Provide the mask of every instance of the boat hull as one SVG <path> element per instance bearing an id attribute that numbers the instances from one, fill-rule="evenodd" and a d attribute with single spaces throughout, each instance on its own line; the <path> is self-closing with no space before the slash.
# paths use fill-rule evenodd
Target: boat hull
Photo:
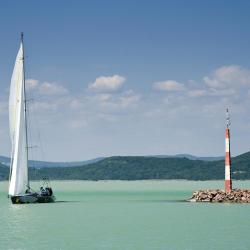
<path id="1" fill-rule="evenodd" d="M 55 202 L 55 196 L 53 195 L 49 196 L 45 196 L 39 195 L 37 197 L 38 200 L 36 201 L 39 203 L 48 203 Z"/>
<path id="2" fill-rule="evenodd" d="M 30 194 L 26 194 L 13 196 L 10 197 L 13 204 L 21 204 L 38 203 L 50 203 L 55 201 L 55 197 L 52 195 L 50 196 L 46 195 L 46 196 L 38 194 L 39 193 L 28 193 Z"/>

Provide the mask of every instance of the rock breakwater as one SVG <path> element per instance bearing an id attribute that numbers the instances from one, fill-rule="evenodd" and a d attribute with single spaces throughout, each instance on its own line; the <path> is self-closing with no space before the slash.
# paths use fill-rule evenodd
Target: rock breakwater
<path id="1" fill-rule="evenodd" d="M 250 190 L 244 189 L 234 189 L 230 192 L 226 192 L 223 190 L 215 189 L 217 190 L 212 190 L 206 189 L 208 190 L 203 190 L 195 191 L 192 196 L 188 201 L 193 202 L 218 202 L 237 203 L 250 203 Z"/>

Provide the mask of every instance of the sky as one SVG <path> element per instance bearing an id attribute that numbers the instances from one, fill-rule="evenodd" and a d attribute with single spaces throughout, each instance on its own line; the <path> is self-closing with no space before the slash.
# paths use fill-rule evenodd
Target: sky
<path id="1" fill-rule="evenodd" d="M 8 119 L 8 100 L 10 81 L 15 59 L 20 43 L 20 32 L 24 32 L 27 93 L 29 104 L 29 134 L 30 156 L 35 159 L 55 161 L 75 161 L 115 155 L 169 155 L 186 153 L 201 156 L 220 156 L 224 154 L 225 120 L 225 109 L 229 108 L 231 119 L 231 147 L 233 156 L 250 150 L 250 58 L 250 1 L 219 0 L 203 1 L 194 0 L 186 1 L 141 1 L 137 0 L 75 1 L 34 1 L 25 1 L 1 1 L 0 6 L 0 131 L 0 155 L 10 155 L 11 150 Z"/>

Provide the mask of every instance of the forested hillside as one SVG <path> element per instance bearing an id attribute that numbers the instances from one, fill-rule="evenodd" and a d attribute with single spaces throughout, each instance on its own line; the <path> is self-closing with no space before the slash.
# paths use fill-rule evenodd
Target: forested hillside
<path id="1" fill-rule="evenodd" d="M 158 179 L 176 179 L 201 180 L 224 179 L 224 160 L 214 161 L 191 160 L 186 158 L 164 158 L 152 157 L 130 156 L 116 156 L 114 157 L 109 157 L 94 163 L 81 166 L 71 167 L 34 168 L 30 168 L 30 178 L 34 180 L 41 179 L 46 176 L 51 179 L 64 180 L 135 180 Z M 232 159 L 232 179 L 250 179 L 250 152 L 248 152 Z M 8 169 L 6 166 L 0 165 L 0 180 L 8 179 Z"/>

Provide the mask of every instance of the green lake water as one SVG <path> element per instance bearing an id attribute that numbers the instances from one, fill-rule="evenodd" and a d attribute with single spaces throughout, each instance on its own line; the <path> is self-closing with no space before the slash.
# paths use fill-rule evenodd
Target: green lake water
<path id="1" fill-rule="evenodd" d="M 183 201 L 190 197 L 193 191 L 204 188 L 223 188 L 223 181 L 196 182 L 186 181 L 102 181 L 95 182 L 81 181 L 53 181 L 52 185 L 57 199 L 56 203 L 46 204 L 12 205 L 7 196 L 7 182 L 0 182 L 0 249 L 47 249 L 51 250 L 56 249 L 120 250 L 169 250 L 229 250 L 250 250 L 250 204 L 219 204 L 189 203 Z M 250 181 L 238 181 L 233 184 L 240 188 L 250 188 Z M 31 185 L 38 188 L 40 183 L 36 182 Z"/>

